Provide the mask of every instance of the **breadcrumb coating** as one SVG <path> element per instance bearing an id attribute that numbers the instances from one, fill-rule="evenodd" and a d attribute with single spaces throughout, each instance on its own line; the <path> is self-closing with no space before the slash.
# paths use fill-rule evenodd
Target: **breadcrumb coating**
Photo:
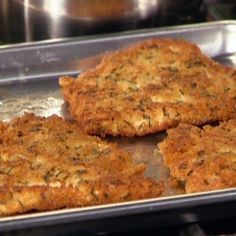
<path id="1" fill-rule="evenodd" d="M 164 39 L 158 38 L 145 41 L 121 50 L 105 55 L 101 62 L 95 69 L 89 70 L 83 73 L 77 78 L 72 78 L 67 76 L 61 77 L 59 82 L 64 99 L 69 105 L 69 111 L 72 116 L 87 133 L 103 136 L 108 135 L 119 136 L 141 136 L 174 127 L 182 122 L 199 125 L 214 121 L 225 121 L 229 119 L 236 118 L 236 69 L 225 67 L 215 62 L 203 54 L 197 46 L 184 40 Z"/>
<path id="2" fill-rule="evenodd" d="M 57 209 L 71 207 L 76 207 L 134 200 L 159 196 L 163 192 L 163 187 L 162 183 L 150 179 L 143 176 L 145 169 L 145 164 L 135 164 L 132 159 L 129 153 L 118 148 L 117 145 L 103 141 L 99 138 L 90 136 L 81 132 L 78 128 L 76 124 L 66 121 L 56 115 L 46 118 L 42 117 L 38 117 L 32 114 L 27 114 L 23 116 L 15 118 L 9 123 L 1 123 L 0 130 L 0 216 L 11 215 L 32 211 L 40 211 Z"/>
<path id="3" fill-rule="evenodd" d="M 170 174 L 178 180 L 185 184 L 186 193 L 214 190 L 219 189 L 236 187 L 236 120 L 232 119 L 227 122 L 223 122 L 218 126 L 214 127 L 214 126 L 207 125 L 201 128 L 187 124 L 181 124 L 177 127 L 167 131 L 168 137 L 161 143 L 159 145 L 160 150 L 164 158 L 164 163 L 170 170 Z"/>

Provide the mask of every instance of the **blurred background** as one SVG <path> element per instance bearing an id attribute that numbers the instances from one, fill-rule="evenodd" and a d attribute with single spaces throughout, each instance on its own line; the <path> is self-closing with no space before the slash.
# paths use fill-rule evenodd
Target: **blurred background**
<path id="1" fill-rule="evenodd" d="M 59 38 L 72 37 L 84 35 L 99 34 L 114 32 L 121 32 L 129 30 L 166 26 L 179 25 L 236 18 L 236 1 L 232 0 L 138 0 L 0 0 L 0 44 L 9 44 Z"/>

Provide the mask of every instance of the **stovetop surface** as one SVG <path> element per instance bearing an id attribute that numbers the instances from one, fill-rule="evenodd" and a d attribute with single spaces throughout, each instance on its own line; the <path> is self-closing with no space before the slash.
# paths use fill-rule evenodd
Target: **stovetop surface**
<path id="1" fill-rule="evenodd" d="M 164 236 L 236 236 L 236 218 L 217 221 L 204 222 L 192 224 L 183 225 L 166 227 L 159 227 L 157 228 L 153 227 L 149 229 L 141 230 L 137 230 L 121 232 L 111 233 L 106 232 L 106 229 L 100 231 L 92 234 L 88 233 L 84 233 L 78 232 L 78 226 L 71 226 L 69 227 L 65 226 L 64 229 L 59 229 L 56 227 L 51 227 L 48 229 L 43 228 L 29 229 L 15 231 L 3 233 L 0 235 L 7 236 L 11 235 L 32 236 L 46 235 L 55 236 L 61 235 L 74 236 L 78 235 L 97 236 L 132 236 L 130 235 L 138 236 L 142 236 L 146 235 L 151 236 L 157 235 Z M 114 227 L 118 227 L 116 224 Z"/>

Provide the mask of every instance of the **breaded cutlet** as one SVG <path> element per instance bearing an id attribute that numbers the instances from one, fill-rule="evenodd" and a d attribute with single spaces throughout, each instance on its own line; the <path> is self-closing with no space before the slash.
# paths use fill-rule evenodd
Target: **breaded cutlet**
<path id="1" fill-rule="evenodd" d="M 100 64 L 96 68 L 84 72 L 76 78 L 65 76 L 60 78 L 59 82 L 64 99 L 69 104 L 69 111 L 72 116 L 87 133 L 103 136 L 108 135 L 119 136 L 141 136 L 174 127 L 182 122 L 199 125 L 215 121 L 225 121 L 229 119 L 236 118 L 236 70 L 232 68 L 228 68 L 217 63 L 203 54 L 197 46 L 187 41 L 174 39 L 157 38 L 137 43 L 134 45 L 109 54 L 104 56 Z"/>
<path id="2" fill-rule="evenodd" d="M 159 145 L 160 151 L 164 159 L 164 164 L 170 169 L 170 175 L 185 185 L 185 189 L 187 193 L 214 190 L 219 189 L 236 187 L 236 120 L 232 119 L 227 122 L 223 122 L 218 126 L 214 126 L 206 125 L 201 128 L 187 124 L 181 124 L 177 127 L 167 131 L 168 135 L 166 139 L 161 143 Z"/>
<path id="3" fill-rule="evenodd" d="M 132 159 L 129 153 L 119 149 L 117 145 L 106 142 L 96 137 L 89 136 L 81 132 L 78 128 L 76 124 L 67 121 L 55 115 L 47 118 L 36 116 L 32 114 L 25 114 L 24 116 L 15 118 L 8 123 L 1 123 L 0 142 L 0 215 L 3 216 L 35 211 L 41 211 L 72 207 L 76 207 L 126 201 L 156 197 L 162 193 L 163 189 L 162 183 L 150 179 L 143 176 L 145 169 L 145 164 L 135 164 Z"/>

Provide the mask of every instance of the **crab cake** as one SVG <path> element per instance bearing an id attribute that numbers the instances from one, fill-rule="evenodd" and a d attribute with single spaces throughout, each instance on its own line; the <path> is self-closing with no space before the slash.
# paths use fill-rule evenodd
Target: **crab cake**
<path id="1" fill-rule="evenodd" d="M 117 202 L 127 201 L 146 198 L 157 197 L 163 192 L 163 184 L 142 176 L 145 170 L 145 164 L 135 164 L 128 153 L 119 149 L 116 145 L 103 141 L 99 138 L 90 136 L 81 132 L 75 124 L 68 122 L 57 116 L 52 116 L 47 118 L 34 116 L 33 114 L 27 114 L 23 116 L 15 118 L 9 123 L 1 123 L 0 144 L 0 215 L 10 215 L 32 211 L 37 211 L 50 210 L 69 207 L 75 207 Z"/>
<path id="2" fill-rule="evenodd" d="M 187 124 L 181 124 L 177 127 L 167 131 L 168 137 L 161 143 L 159 145 L 160 150 L 164 158 L 164 164 L 169 168 L 171 176 L 184 184 L 187 193 L 211 190 L 236 187 L 236 120 L 234 119 L 227 122 L 223 122 L 218 126 L 215 127 L 207 125 L 202 128 L 197 127 Z"/>
<path id="3" fill-rule="evenodd" d="M 236 70 L 222 66 L 204 55 L 196 45 L 182 40 L 162 39 L 157 38 L 139 43 L 128 48 L 105 55 L 101 62 L 95 69 L 84 72 L 77 78 L 72 78 L 67 76 L 61 77 L 59 82 L 64 99 L 69 105 L 69 111 L 72 116 L 78 123 L 81 128 L 85 129 L 87 133 L 105 136 L 106 134 L 116 136 L 141 136 L 174 127 L 181 122 L 199 125 L 213 121 L 225 121 L 229 119 L 236 118 Z"/>

